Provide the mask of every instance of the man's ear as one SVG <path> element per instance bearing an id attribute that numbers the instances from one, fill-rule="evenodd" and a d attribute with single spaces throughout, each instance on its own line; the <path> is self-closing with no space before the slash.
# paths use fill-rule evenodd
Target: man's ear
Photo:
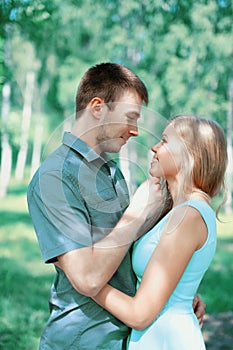
<path id="1" fill-rule="evenodd" d="M 103 112 L 104 104 L 104 100 L 99 97 L 93 97 L 89 103 L 89 107 L 92 114 L 94 118 L 99 119 L 101 118 Z"/>

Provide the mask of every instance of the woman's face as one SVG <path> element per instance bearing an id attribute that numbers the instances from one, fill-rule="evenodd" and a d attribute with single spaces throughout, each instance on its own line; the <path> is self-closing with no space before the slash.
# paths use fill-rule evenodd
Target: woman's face
<path id="1" fill-rule="evenodd" d="M 168 125 L 162 134 L 162 138 L 160 142 L 151 148 L 154 154 L 151 164 L 150 173 L 153 177 L 163 177 L 168 181 L 176 178 L 181 168 L 182 163 L 184 160 L 184 156 L 185 148 L 183 143 L 178 136 L 175 129 L 172 125 Z"/>

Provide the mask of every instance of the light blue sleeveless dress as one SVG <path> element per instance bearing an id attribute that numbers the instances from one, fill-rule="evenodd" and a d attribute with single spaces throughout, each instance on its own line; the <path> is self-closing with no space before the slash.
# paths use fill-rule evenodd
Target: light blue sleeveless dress
<path id="1" fill-rule="evenodd" d="M 194 296 L 202 279 L 212 260 L 216 249 L 216 223 L 215 214 L 211 207 L 203 201 L 199 200 L 190 200 L 177 206 L 172 211 L 177 207 L 186 206 L 190 206 L 195 208 L 199 211 L 205 222 L 208 230 L 208 234 L 206 242 L 199 250 L 195 251 L 178 284 L 164 307 L 158 316 L 152 324 L 142 331 L 132 330 L 131 334 L 128 340 L 128 350 L 206 350 L 200 327 L 197 319 L 193 311 L 192 304 Z M 134 244 L 132 260 L 133 268 L 137 276 L 138 282 L 138 287 L 147 264 L 160 239 L 164 227 L 171 213 L 170 211 L 156 226 Z"/>

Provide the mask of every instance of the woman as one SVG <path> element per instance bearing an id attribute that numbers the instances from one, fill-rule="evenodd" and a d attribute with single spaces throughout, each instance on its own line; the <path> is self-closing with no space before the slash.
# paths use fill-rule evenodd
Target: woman
<path id="1" fill-rule="evenodd" d="M 170 120 L 163 134 L 162 140 L 152 148 L 154 155 L 151 165 L 150 174 L 154 177 L 159 177 L 166 180 L 168 193 L 171 197 L 172 208 L 155 227 L 137 241 L 133 246 L 132 264 L 137 277 L 137 292 L 132 298 L 107 284 L 94 299 L 99 304 L 133 329 L 128 342 L 128 350 L 140 349 L 145 350 L 155 349 L 162 350 L 204 350 L 205 346 L 200 327 L 192 307 L 192 301 L 200 283 L 213 258 L 216 247 L 216 225 L 215 214 L 211 206 L 211 199 L 218 194 L 220 190 L 224 188 L 224 174 L 226 169 L 227 159 L 226 141 L 222 130 L 216 122 L 193 116 L 181 115 Z"/>

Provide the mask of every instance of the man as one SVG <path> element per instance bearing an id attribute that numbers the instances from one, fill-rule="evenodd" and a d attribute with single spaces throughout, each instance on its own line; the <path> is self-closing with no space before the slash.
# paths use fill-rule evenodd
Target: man
<path id="1" fill-rule="evenodd" d="M 129 203 L 128 191 L 123 175 L 113 161 L 108 159 L 105 152 L 118 152 L 131 136 L 137 136 L 138 132 L 137 124 L 143 102 L 148 103 L 148 94 L 145 85 L 134 73 L 124 66 L 112 63 L 104 63 L 90 68 L 83 77 L 78 88 L 76 99 L 76 117 L 72 132 L 64 134 L 63 143 L 55 152 L 46 159 L 32 179 L 28 191 L 28 202 L 30 212 L 45 262 L 54 264 L 56 268 L 56 276 L 50 293 L 50 316 L 41 339 L 40 348 L 44 350 L 93 349 L 109 350 L 124 349 L 129 329 L 123 324 L 95 303 L 91 298 L 110 280 L 110 284 L 130 295 L 135 293 L 135 277 L 131 267 L 129 248 L 132 241 L 143 232 L 143 221 L 147 216 L 139 215 L 139 223 L 130 222 L 130 218 L 120 220 Z M 109 233 L 113 243 L 109 245 L 97 246 L 99 241 Z M 159 190 L 157 198 L 159 202 Z"/>

